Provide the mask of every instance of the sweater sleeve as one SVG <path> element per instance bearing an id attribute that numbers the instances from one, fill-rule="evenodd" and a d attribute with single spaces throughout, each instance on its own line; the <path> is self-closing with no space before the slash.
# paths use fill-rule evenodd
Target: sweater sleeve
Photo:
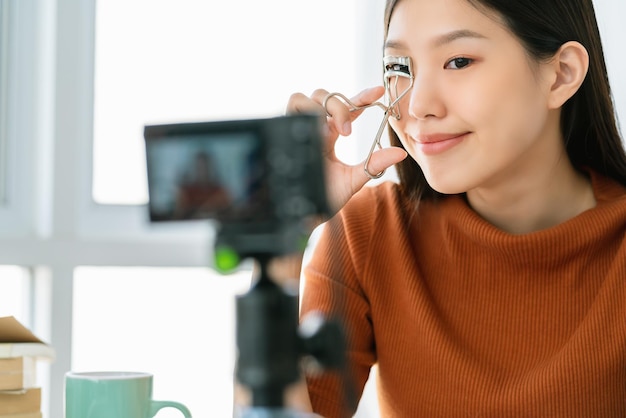
<path id="1" fill-rule="evenodd" d="M 370 240 L 372 211 L 367 196 L 370 192 L 363 192 L 360 197 L 352 200 L 346 208 L 326 223 L 320 237 L 310 262 L 305 268 L 304 273 L 305 282 L 302 294 L 301 314 L 304 319 L 309 312 L 320 312 L 326 316 L 337 320 L 342 324 L 345 336 L 347 364 L 341 372 L 328 370 L 316 376 L 306 376 L 312 405 L 315 412 L 327 418 L 351 417 L 355 412 L 370 370 L 376 359 L 369 303 L 359 283 L 359 260 L 363 261 Z M 370 206 L 368 211 L 363 205 Z"/>

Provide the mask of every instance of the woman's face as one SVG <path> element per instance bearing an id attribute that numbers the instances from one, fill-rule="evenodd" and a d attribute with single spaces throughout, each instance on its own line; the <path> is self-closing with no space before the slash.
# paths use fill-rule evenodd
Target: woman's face
<path id="1" fill-rule="evenodd" d="M 459 193 L 500 184 L 505 181 L 522 177 L 552 154 L 559 143 L 558 115 L 550 111 L 546 100 L 553 80 L 546 69 L 549 65 L 532 62 L 519 40 L 494 16 L 489 16 L 463 0 L 401 0 L 396 6 L 390 21 L 384 55 L 411 57 L 415 84 L 399 104 L 401 118 L 390 122 L 407 151 L 421 167 L 431 187 L 442 193 Z"/>

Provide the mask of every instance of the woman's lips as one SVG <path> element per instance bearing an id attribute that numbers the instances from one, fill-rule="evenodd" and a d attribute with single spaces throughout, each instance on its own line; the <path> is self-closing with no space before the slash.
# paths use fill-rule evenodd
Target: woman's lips
<path id="1" fill-rule="evenodd" d="M 462 142 L 470 132 L 463 132 L 465 133 L 445 134 L 424 135 L 416 137 L 417 147 L 424 155 L 435 155 L 440 154 L 448 150 Z"/>

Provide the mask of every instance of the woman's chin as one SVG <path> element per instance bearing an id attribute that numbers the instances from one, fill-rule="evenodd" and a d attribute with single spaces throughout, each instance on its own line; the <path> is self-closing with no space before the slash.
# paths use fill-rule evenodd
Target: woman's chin
<path id="1" fill-rule="evenodd" d="M 426 179 L 430 187 L 437 192 L 443 194 L 452 195 L 457 194 L 464 193 L 468 190 L 464 182 L 457 178 L 444 178 L 426 175 Z"/>

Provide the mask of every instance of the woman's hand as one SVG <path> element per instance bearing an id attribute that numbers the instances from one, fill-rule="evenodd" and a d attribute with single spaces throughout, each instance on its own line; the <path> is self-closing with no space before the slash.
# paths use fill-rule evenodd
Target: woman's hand
<path id="1" fill-rule="evenodd" d="M 338 212 L 350 198 L 367 183 L 370 178 L 364 171 L 364 162 L 353 166 L 345 164 L 338 159 L 335 152 L 335 145 L 339 136 L 349 136 L 352 129 L 352 122 L 361 115 L 362 110 L 351 112 L 348 106 L 336 97 L 329 98 L 326 110 L 322 103 L 329 92 L 319 88 L 309 97 L 300 93 L 296 93 L 291 96 L 287 108 L 287 114 L 302 113 L 317 113 L 326 115 L 328 109 L 327 124 L 327 131 L 324 150 L 326 169 L 326 187 L 330 208 L 333 213 Z M 378 173 L 403 160 L 408 155 L 405 151 L 397 146 L 375 151 L 368 165 L 370 173 Z M 384 87 L 374 87 L 363 91 L 350 99 L 355 105 L 360 106 L 370 104 L 379 99 L 384 93 Z"/>

